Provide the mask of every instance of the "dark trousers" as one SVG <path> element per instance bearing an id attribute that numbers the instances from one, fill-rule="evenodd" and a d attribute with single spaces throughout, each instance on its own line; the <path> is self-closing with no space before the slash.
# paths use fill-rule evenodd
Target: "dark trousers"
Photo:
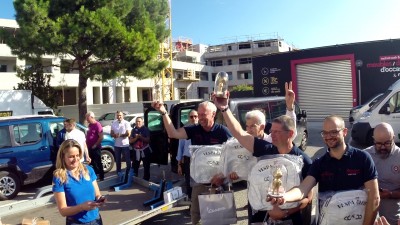
<path id="1" fill-rule="evenodd" d="M 133 167 L 135 176 L 137 177 L 138 175 L 139 167 L 142 160 L 143 162 L 144 172 L 143 179 L 149 181 L 150 177 L 150 169 L 151 153 L 150 148 L 145 148 L 143 151 L 145 157 L 142 157 L 142 152 L 140 152 L 140 157 L 139 161 L 136 157 L 136 150 L 134 150 L 132 158 L 133 160 Z"/>
<path id="2" fill-rule="evenodd" d="M 121 153 L 122 155 L 123 153 L 126 164 L 126 170 L 128 173 L 131 167 L 131 164 L 130 151 L 129 147 L 116 147 L 115 145 L 114 149 L 116 160 L 116 169 L 117 173 L 121 172 Z"/>
<path id="3" fill-rule="evenodd" d="M 66 225 L 79 225 L 77 224 L 82 225 L 80 224 L 89 225 L 103 225 L 102 219 L 100 215 L 98 215 L 100 216 L 96 219 L 92 221 L 85 223 L 81 223 L 83 222 L 78 221 L 71 217 L 66 217 Z"/>
<path id="4" fill-rule="evenodd" d="M 187 196 L 188 194 L 189 199 L 191 199 L 192 189 L 192 187 L 190 185 L 190 178 L 191 180 L 190 173 L 190 158 L 191 157 L 183 156 L 183 162 L 184 160 L 183 167 L 183 172 L 185 177 L 186 191 Z"/>
<path id="5" fill-rule="evenodd" d="M 100 180 L 103 180 L 104 178 L 104 172 L 102 163 L 101 158 L 101 148 L 97 148 L 95 149 L 90 149 L 89 152 L 89 156 L 91 159 L 91 164 L 96 174 L 98 174 Z"/>

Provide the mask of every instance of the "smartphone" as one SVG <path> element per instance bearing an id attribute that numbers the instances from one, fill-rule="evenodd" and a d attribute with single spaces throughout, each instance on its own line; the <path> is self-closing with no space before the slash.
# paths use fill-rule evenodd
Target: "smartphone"
<path id="1" fill-rule="evenodd" d="M 106 196 L 104 195 L 100 196 L 96 201 L 96 203 L 101 203 L 105 201 L 106 200 Z"/>

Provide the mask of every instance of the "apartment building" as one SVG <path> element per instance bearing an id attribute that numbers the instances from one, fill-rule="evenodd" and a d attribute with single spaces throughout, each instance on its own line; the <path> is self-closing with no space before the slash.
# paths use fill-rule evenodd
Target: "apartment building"
<path id="1" fill-rule="evenodd" d="M 242 84 L 253 85 L 252 57 L 274 53 L 290 51 L 294 48 L 277 36 L 266 38 L 264 36 L 244 37 L 237 37 L 232 41 L 222 44 L 209 46 L 202 44 L 193 44 L 191 39 L 179 37 L 172 42 L 172 61 L 174 100 L 197 98 L 207 99 L 213 90 L 216 74 L 221 71 L 226 71 L 229 75 L 229 88 Z M 156 79 L 139 80 L 133 77 L 111 79 L 105 82 L 93 80 L 88 80 L 87 91 L 87 105 L 135 102 L 152 100 L 153 87 L 158 83 Z M 75 105 L 78 101 L 78 71 L 61 71 L 58 66 L 61 62 L 60 58 L 50 55 L 42 56 L 46 73 L 52 73 L 51 85 L 59 91 L 58 98 L 59 105 Z M 4 40 L 0 40 L 0 75 L 2 79 L 0 90 L 12 90 L 21 80 L 15 76 L 17 67 L 27 67 L 32 64 L 28 61 L 18 59 L 4 42 Z M 0 26 L 14 33 L 19 27 L 15 20 L 0 19 Z"/>

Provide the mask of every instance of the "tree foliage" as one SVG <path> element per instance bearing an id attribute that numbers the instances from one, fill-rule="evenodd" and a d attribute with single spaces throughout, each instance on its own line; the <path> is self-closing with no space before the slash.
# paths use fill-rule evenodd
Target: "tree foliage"
<path id="1" fill-rule="evenodd" d="M 254 87 L 247 84 L 240 84 L 238 85 L 237 85 L 233 87 L 231 92 L 249 91 L 253 91 L 254 88 L 252 88 Z"/>
<path id="2" fill-rule="evenodd" d="M 44 68 L 41 62 L 41 59 L 35 59 L 30 67 L 22 68 L 17 68 L 17 77 L 21 79 L 21 82 L 17 84 L 17 87 L 14 87 L 14 90 L 31 90 L 33 95 L 37 96 L 40 99 L 48 106 L 56 110 L 57 106 L 56 91 L 50 84 L 51 79 L 52 75 L 44 73 Z"/>
<path id="3" fill-rule="evenodd" d="M 87 110 L 86 99 L 86 93 L 87 79 L 94 79 L 100 75 L 103 80 L 114 78 L 119 72 L 142 79 L 156 76 L 160 70 L 166 67 L 167 63 L 156 60 L 160 44 L 168 35 L 168 31 L 165 25 L 165 21 L 168 15 L 168 0 L 120 0 L 116 1 L 100 0 L 15 0 L 14 5 L 16 12 L 16 19 L 20 27 L 15 34 L 9 34 L 5 41 L 11 48 L 13 53 L 22 58 L 31 57 L 38 57 L 46 54 L 55 55 L 67 61 L 69 70 L 79 70 L 79 118 L 82 123 Z"/>

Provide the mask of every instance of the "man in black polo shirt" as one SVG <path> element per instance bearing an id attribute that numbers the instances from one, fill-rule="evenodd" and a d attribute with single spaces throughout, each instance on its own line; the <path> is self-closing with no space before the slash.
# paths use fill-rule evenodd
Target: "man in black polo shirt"
<path id="1" fill-rule="evenodd" d="M 212 145 L 221 144 L 227 141 L 232 136 L 228 129 L 224 126 L 213 122 L 217 109 L 215 105 L 212 102 L 206 101 L 199 104 L 198 109 L 198 124 L 175 129 L 170 118 L 169 117 L 165 108 L 161 102 L 153 102 L 151 106 L 163 115 L 163 122 L 168 134 L 169 138 L 182 139 L 190 139 L 192 145 Z M 207 184 L 194 184 L 192 188 L 191 220 L 194 225 L 199 223 L 200 219 L 200 213 L 198 195 L 209 190 L 208 189 Z"/>
<path id="2" fill-rule="evenodd" d="M 297 147 L 293 145 L 293 141 L 296 127 L 294 119 L 286 115 L 283 115 L 273 119 L 270 134 L 272 143 L 262 139 L 253 136 L 242 129 L 240 124 L 229 109 L 228 104 L 229 98 L 224 101 L 218 100 L 218 102 L 213 95 L 215 104 L 221 111 L 228 128 L 243 147 L 252 152 L 255 157 L 259 157 L 267 155 L 280 154 L 288 154 L 302 156 L 304 164 L 302 170 L 302 178 L 305 178 L 312 162 L 310 158 L 301 150 Z M 283 220 L 288 222 L 291 221 L 293 225 L 303 225 L 300 211 L 302 207 L 306 206 L 311 200 L 313 195 L 311 190 L 309 190 L 309 199 L 304 199 L 301 206 L 296 207 L 289 209 L 283 210 L 278 207 L 274 207 L 271 211 L 270 209 L 267 216 L 274 220 Z M 291 82 L 285 84 L 285 96 L 287 108 L 288 111 L 293 111 L 295 97 Z M 267 212 L 265 211 L 260 211 L 252 215 L 249 215 L 249 223 L 255 223 L 262 222 L 265 220 Z"/>
<path id="3" fill-rule="evenodd" d="M 367 191 L 367 202 L 365 207 L 365 211 L 363 225 L 373 225 L 376 217 L 380 199 L 378 190 L 377 173 L 374 163 L 369 154 L 365 152 L 345 144 L 345 137 L 348 131 L 342 118 L 341 117 L 332 115 L 325 118 L 321 135 L 328 148 L 326 153 L 322 157 L 315 160 L 310 169 L 307 177 L 303 180 L 299 186 L 292 189 L 284 194 L 283 198 L 271 198 L 266 200 L 275 203 L 282 204 L 287 201 L 294 201 L 302 199 L 318 182 L 319 186 L 318 189 L 320 196 L 327 192 L 334 192 L 350 190 L 358 190 L 364 187 Z"/>

